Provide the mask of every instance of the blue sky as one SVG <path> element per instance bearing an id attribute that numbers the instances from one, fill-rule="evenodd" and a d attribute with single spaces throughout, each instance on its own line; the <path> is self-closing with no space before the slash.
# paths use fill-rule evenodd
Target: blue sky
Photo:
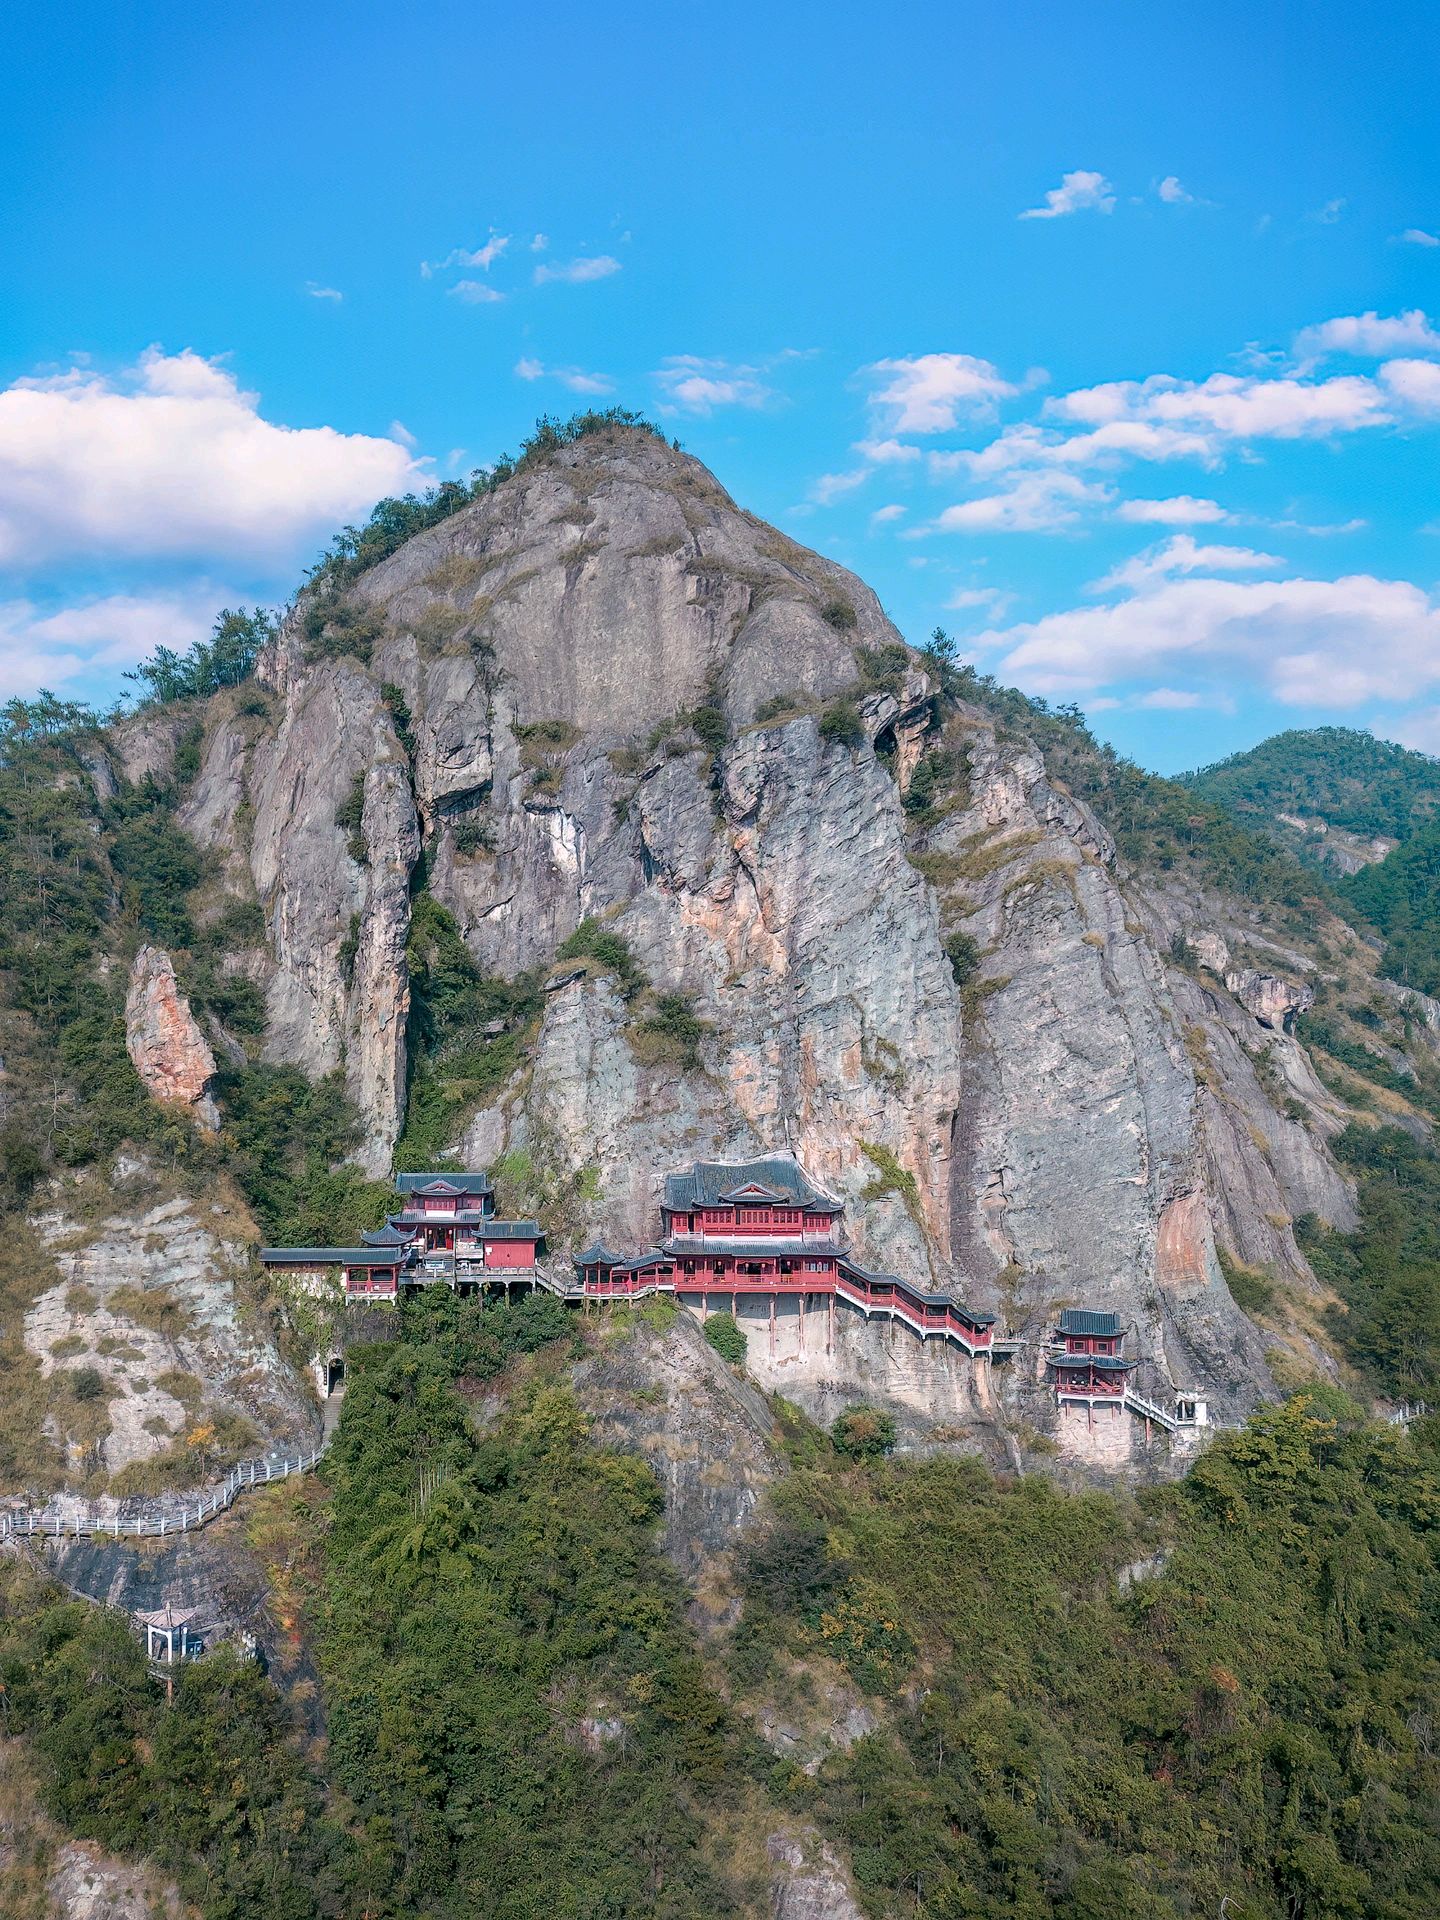
<path id="1" fill-rule="evenodd" d="M 911 639 L 942 623 L 1002 679 L 1084 706 L 1097 730 L 1151 767 L 1195 765 L 1287 725 L 1347 721 L 1440 752 L 1440 138 L 1432 111 L 1440 12 L 1420 5 L 1336 6 L 649 6 L 171 6 L 72 5 L 11 17 L 0 101 L 0 697 L 41 685 L 103 699 L 153 643 L 184 644 L 229 600 L 283 601 L 328 534 L 384 492 L 469 469 L 517 443 L 538 413 L 617 401 L 647 411 L 710 465 L 740 502 L 861 572 Z"/>

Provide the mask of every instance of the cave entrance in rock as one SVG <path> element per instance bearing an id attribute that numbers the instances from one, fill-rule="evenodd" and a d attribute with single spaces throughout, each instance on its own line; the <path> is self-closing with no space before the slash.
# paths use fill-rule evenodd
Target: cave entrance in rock
<path id="1" fill-rule="evenodd" d="M 345 1364 L 342 1357 L 336 1356 L 328 1360 L 326 1372 L 326 1391 L 327 1397 L 333 1394 L 345 1384 Z"/>

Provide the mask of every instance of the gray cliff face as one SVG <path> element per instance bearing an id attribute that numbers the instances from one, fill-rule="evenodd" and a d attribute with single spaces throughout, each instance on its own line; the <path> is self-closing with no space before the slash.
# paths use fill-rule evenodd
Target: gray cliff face
<path id="1" fill-rule="evenodd" d="M 248 744 L 238 721 L 225 721 L 215 729 L 181 820 L 200 842 L 228 856 L 228 879 L 237 892 L 252 888 L 265 909 L 272 963 L 266 970 L 268 1058 L 301 1065 L 313 1078 L 343 1067 L 346 1085 L 368 1123 L 359 1159 L 369 1173 L 384 1173 L 402 1117 L 409 994 L 404 955 L 409 919 L 409 875 L 421 845 L 407 765 L 378 686 L 356 661 L 324 660 L 292 678 L 278 723 Z M 358 834 L 336 820 L 358 789 L 364 789 Z"/>
<path id="2" fill-rule="evenodd" d="M 1171 941 L 1215 924 L 1214 912 L 1120 871 L 1106 829 L 1049 777 L 1040 754 L 971 709 L 943 718 L 923 673 L 865 668 L 899 639 L 862 583 L 739 511 L 702 467 L 648 435 L 583 441 L 404 546 L 351 590 L 375 631 L 370 658 L 307 659 L 303 619 L 291 618 L 263 667 L 275 718 L 245 735 L 235 719 L 213 727 L 186 813 L 193 832 L 231 854 L 231 886 L 254 889 L 267 914 L 270 1051 L 317 1074 L 341 1066 L 366 1119 L 365 1166 L 383 1169 L 403 1116 L 409 889 L 423 844 L 426 881 L 487 971 L 543 968 L 583 918 L 595 916 L 624 936 L 658 993 L 682 993 L 707 1025 L 698 1072 L 685 1072 L 637 1046 L 635 1012 L 592 965 L 554 973 L 528 1063 L 454 1143 L 475 1162 L 522 1145 L 564 1185 L 588 1167 L 600 1195 L 581 1222 L 630 1247 L 650 1241 L 663 1172 L 696 1157 L 788 1146 L 847 1203 L 852 1238 L 865 1261 L 953 1287 L 1013 1326 L 1028 1344 L 989 1390 L 935 1388 L 957 1425 L 1054 1424 L 1038 1344 L 1059 1302 L 1114 1308 L 1125 1322 L 1147 1393 L 1199 1386 L 1228 1419 L 1271 1390 L 1263 1336 L 1231 1301 L 1215 1246 L 1315 1290 L 1289 1223 L 1306 1209 L 1348 1225 L 1352 1203 L 1323 1143 L 1341 1121 L 1286 1028 L 1285 992 L 1172 964 Z M 832 1408 L 838 1396 L 911 1399 L 879 1328 L 853 1327 L 826 1357 L 806 1348 L 802 1398 Z M 907 815 L 902 794 L 928 750 L 948 754 L 961 776 L 946 807 Z M 799 1330 L 752 1332 L 752 1360 L 780 1383 Z M 845 691 L 860 708 L 858 743 L 819 726 L 819 709 Z M 979 971 L 961 993 L 942 942 L 960 932 L 976 943 Z M 336 820 L 363 777 L 363 859 Z M 694 731 L 697 707 L 720 710 L 729 736 L 716 751 L 714 715 Z"/>

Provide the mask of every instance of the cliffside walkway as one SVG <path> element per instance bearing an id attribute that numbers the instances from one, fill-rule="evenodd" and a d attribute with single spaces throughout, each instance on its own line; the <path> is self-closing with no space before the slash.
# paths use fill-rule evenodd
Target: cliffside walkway
<path id="1" fill-rule="evenodd" d="M 13 1506 L 0 1511 L 0 1543 L 40 1537 L 169 1538 L 203 1526 L 230 1507 L 241 1493 L 312 1470 L 327 1450 L 330 1436 L 328 1430 L 318 1447 L 288 1454 L 274 1453 L 238 1464 L 219 1485 L 202 1494 L 162 1496 L 135 1501 L 85 1502 L 74 1496 L 59 1495 L 42 1507 Z"/>
<path id="2" fill-rule="evenodd" d="M 1124 1394 L 1124 1403 L 1128 1411 L 1143 1419 L 1153 1422 L 1172 1434 L 1178 1431 L 1180 1424 L 1175 1415 L 1127 1388 Z"/>

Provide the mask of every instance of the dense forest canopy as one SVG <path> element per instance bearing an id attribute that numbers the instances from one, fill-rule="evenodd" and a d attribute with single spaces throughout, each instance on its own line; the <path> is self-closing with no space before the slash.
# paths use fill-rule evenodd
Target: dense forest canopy
<path id="1" fill-rule="evenodd" d="M 1181 1920 L 1226 1909 L 1237 1920 L 1429 1920 L 1440 1900 L 1440 1762 L 1429 1734 L 1440 1712 L 1440 1432 L 1373 1427 L 1334 1389 L 1299 1396 L 1217 1441 L 1183 1484 L 1129 1500 L 995 1478 L 975 1460 L 843 1453 L 789 1410 L 792 1468 L 745 1552 L 738 1626 L 707 1650 L 686 1622 L 683 1589 L 652 1546 L 661 1488 L 646 1464 L 596 1446 L 563 1378 L 577 1326 L 554 1301 L 485 1309 L 444 1296 L 401 1311 L 395 1338 L 353 1354 L 354 1379 L 322 1484 L 264 1521 L 314 1631 L 330 1728 L 323 1779 L 300 1757 L 288 1708 L 256 1671 L 222 1649 L 184 1673 L 171 1709 L 113 1615 L 54 1599 L 13 1566 L 0 1599 L 0 1670 L 12 1726 L 33 1742 L 48 1807 L 75 1832 L 162 1862 L 207 1920 L 395 1920 L 658 1914 L 678 1919 L 766 1910 L 764 1834 L 788 1820 L 817 1825 L 849 1858 L 867 1915 L 975 1920 Z M 873 1731 L 808 1773 L 758 1740 L 744 1708 L 811 1662 L 837 1662 L 875 1706 Z M 468 1414 L 477 1386 L 505 1374 L 500 1411 L 482 1432 Z"/>
<path id="2" fill-rule="evenodd" d="M 1384 859 L 1345 876 L 1331 870 L 1327 882 L 1347 915 L 1385 936 L 1379 971 L 1398 984 L 1440 995 L 1440 771 L 1440 760 L 1355 729 L 1324 727 L 1280 733 L 1250 750 L 1182 777 L 1183 788 L 1263 836 L 1268 836 L 1308 863 L 1318 863 L 1324 854 L 1325 839 L 1289 828 L 1281 815 L 1325 823 L 1363 837 L 1399 841 Z"/>

